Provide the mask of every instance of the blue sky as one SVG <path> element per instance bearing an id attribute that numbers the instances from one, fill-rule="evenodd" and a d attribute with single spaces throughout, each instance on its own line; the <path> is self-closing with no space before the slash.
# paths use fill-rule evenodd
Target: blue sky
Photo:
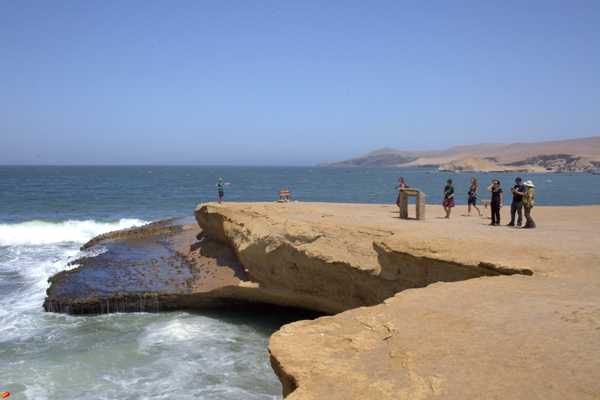
<path id="1" fill-rule="evenodd" d="M 456 144 L 525 141 L 600 135 L 600 1 L 446 1 L 415 2 L 393 1 L 197 1 L 0 1 L 0 164 L 178 164 L 299 165 L 346 158 L 385 146 L 412 149 L 437 149 Z"/>

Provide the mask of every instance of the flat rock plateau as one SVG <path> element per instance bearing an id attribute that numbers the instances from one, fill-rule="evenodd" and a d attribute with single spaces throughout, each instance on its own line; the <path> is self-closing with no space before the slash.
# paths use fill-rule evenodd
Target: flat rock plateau
<path id="1" fill-rule="evenodd" d="M 126 311 L 152 311 L 259 304 L 299 307 L 326 315 L 285 325 L 271 337 L 269 348 L 273 368 L 281 381 L 286 399 L 472 399 L 600 399 L 600 206 L 558 207 L 536 207 L 533 213 L 539 228 L 532 230 L 489 226 L 486 218 L 465 216 L 465 207 L 456 207 L 451 220 L 442 219 L 441 206 L 428 206 L 426 221 L 400 220 L 395 206 L 296 202 L 292 203 L 237 203 L 200 205 L 195 212 L 197 224 L 171 220 L 100 236 L 84 246 L 90 255 L 75 262 L 74 268 L 52 276 L 44 306 L 47 311 L 79 313 Z"/>

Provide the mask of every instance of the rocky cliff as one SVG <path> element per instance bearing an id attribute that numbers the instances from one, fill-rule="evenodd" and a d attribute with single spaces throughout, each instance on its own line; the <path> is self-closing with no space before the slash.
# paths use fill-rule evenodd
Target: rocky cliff
<path id="1" fill-rule="evenodd" d="M 398 292 L 408 288 L 423 287 L 435 282 L 464 280 L 478 277 L 520 273 L 531 275 L 531 271 L 518 266 L 502 265 L 486 260 L 460 260 L 450 257 L 440 257 L 439 253 L 445 244 L 439 242 L 436 251 L 417 250 L 411 242 L 388 241 L 394 236 L 392 231 L 364 226 L 359 229 L 349 229 L 334 222 L 328 222 L 326 216 L 317 221 L 289 218 L 284 211 L 295 210 L 299 205 L 223 205 L 210 204 L 199 207 L 196 211 L 196 218 L 204 233 L 209 237 L 225 243 L 234 250 L 249 279 L 264 290 L 277 292 L 297 306 L 330 313 L 334 313 L 357 307 L 378 304 Z"/>
<path id="2" fill-rule="evenodd" d="M 269 348 L 273 367 L 288 399 L 319 399 L 536 398 L 599 398 L 600 300 L 600 206 L 534 208 L 539 228 L 533 231 L 491 227 L 485 218 L 461 216 L 461 206 L 451 220 L 442 219 L 440 207 L 429 207 L 427 221 L 399 220 L 394 206 L 311 203 L 253 203 L 249 204 L 204 204 L 194 212 L 201 231 L 192 225 L 176 225 L 172 220 L 135 230 L 105 235 L 87 244 L 90 249 L 102 244 L 108 250 L 100 255 L 78 261 L 79 267 L 52 277 L 45 306 L 47 310 L 73 313 L 203 308 L 232 303 L 263 303 L 300 307 L 331 315 L 285 325 L 271 337 Z"/>
<path id="3" fill-rule="evenodd" d="M 448 398 L 598 398 L 600 390 L 596 377 L 600 370 L 600 362 L 595 355 L 600 346 L 600 297 L 599 254 L 600 207 L 536 208 L 540 229 L 531 231 L 489 227 L 484 219 L 464 217 L 448 221 L 436 218 L 423 222 L 397 220 L 393 208 L 385 206 L 310 204 L 251 204 L 211 205 L 200 206 L 195 215 L 206 234 L 230 245 L 245 268 L 249 278 L 265 288 L 281 289 L 286 297 L 303 299 L 297 304 L 329 312 L 346 311 L 333 316 L 288 324 L 271 337 L 270 346 L 273 367 L 283 383 L 284 393 L 289 399 L 403 399 Z"/>

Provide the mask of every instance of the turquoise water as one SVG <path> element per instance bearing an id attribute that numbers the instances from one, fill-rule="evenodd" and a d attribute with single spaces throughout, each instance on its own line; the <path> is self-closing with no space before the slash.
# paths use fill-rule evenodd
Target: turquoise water
<path id="1" fill-rule="evenodd" d="M 278 399 L 282 388 L 270 368 L 266 349 L 269 335 L 283 323 L 293 319 L 293 315 L 248 315 L 236 313 L 214 313 L 116 314 L 91 317 L 77 317 L 44 313 L 42 307 L 48 276 L 67 268 L 68 262 L 81 256 L 79 246 L 95 235 L 171 216 L 190 216 L 197 203 L 215 200 L 215 183 L 220 176 L 230 183 L 224 197 L 229 201 L 269 201 L 276 200 L 278 189 L 289 188 L 297 200 L 378 203 L 394 203 L 396 195 L 395 186 L 398 176 L 403 175 L 410 185 L 425 190 L 431 203 L 439 203 L 445 180 L 451 176 L 455 181 L 458 203 L 465 203 L 469 174 L 444 174 L 431 169 L 367 169 L 220 167 L 145 167 L 0 167 L 0 390 L 10 390 L 16 399 Z M 537 186 L 538 204 L 578 205 L 600 203 L 600 176 L 584 174 L 529 174 L 523 178 L 533 179 Z M 493 177 L 499 177 L 507 188 L 515 174 L 478 174 L 483 186 Z"/>

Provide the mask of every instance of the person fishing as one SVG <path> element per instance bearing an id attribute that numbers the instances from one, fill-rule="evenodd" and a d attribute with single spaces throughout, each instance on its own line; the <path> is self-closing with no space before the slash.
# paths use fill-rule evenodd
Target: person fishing
<path id="1" fill-rule="evenodd" d="M 224 198 L 224 189 L 225 183 L 223 182 L 223 178 L 219 178 L 217 184 L 216 183 L 218 198 L 218 202 L 219 204 L 223 202 Z"/>
<path id="2" fill-rule="evenodd" d="M 531 215 L 531 211 L 534 206 L 535 200 L 535 186 L 531 180 L 529 180 L 524 183 L 526 190 L 523 197 L 523 203 L 524 211 L 526 222 L 523 228 L 527 228 L 531 229 L 537 227 Z"/>

